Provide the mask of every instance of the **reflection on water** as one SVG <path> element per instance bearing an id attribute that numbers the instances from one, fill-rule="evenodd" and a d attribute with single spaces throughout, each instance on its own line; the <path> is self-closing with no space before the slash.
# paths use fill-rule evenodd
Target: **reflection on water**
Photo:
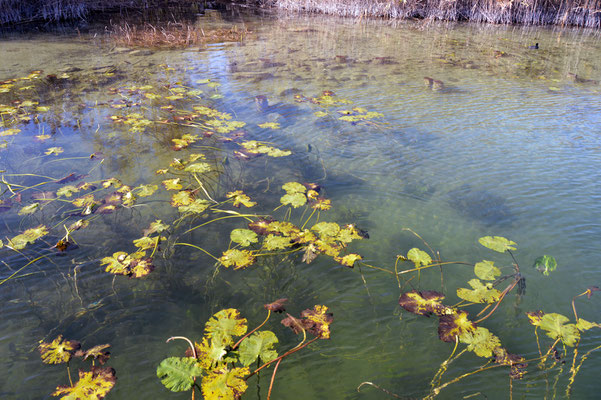
<path id="1" fill-rule="evenodd" d="M 207 318 L 222 307 L 238 307 L 254 326 L 263 321 L 262 304 L 287 296 L 297 312 L 314 304 L 327 304 L 335 314 L 332 338 L 283 363 L 274 388 L 274 398 L 383 398 L 374 388 L 354 389 L 365 380 L 414 398 L 426 394 L 433 375 L 452 349 L 437 338 L 436 322 L 399 311 L 397 281 L 375 270 L 348 270 L 323 257 L 306 266 L 297 259 L 269 260 L 243 271 L 221 270 L 215 275 L 214 261 L 200 252 L 179 248 L 156 261 L 156 270 L 140 281 L 104 273 L 98 260 L 123 249 L 156 219 L 172 222 L 179 217 L 165 194 L 140 200 L 140 205 L 97 217 L 87 229 L 73 234 L 78 247 L 60 256 L 50 249 L 63 234 L 61 226 L 75 221 L 70 203 L 56 202 L 28 216 L 17 215 L 21 208 L 32 203 L 32 195 L 60 189 L 65 184 L 43 183 L 75 174 L 90 182 L 116 177 L 128 185 L 159 184 L 164 178 L 154 172 L 194 151 L 173 152 L 171 140 L 199 130 L 171 122 L 185 122 L 194 105 L 208 105 L 248 125 L 225 135 L 204 135 L 203 150 L 222 173 L 212 176 L 211 193 L 243 189 L 268 213 L 278 205 L 283 182 L 317 182 L 334 205 L 323 217 L 342 224 L 352 222 L 369 231 L 370 239 L 352 245 L 367 263 L 391 268 L 397 255 L 423 243 L 402 228 L 417 230 L 447 260 L 477 261 L 495 256 L 475 242 L 482 235 L 502 235 L 518 242 L 517 257 L 529 285 L 525 297 L 507 299 L 485 326 L 500 337 L 506 348 L 530 358 L 537 354 L 536 340 L 523 312 L 539 309 L 571 315 L 570 299 L 598 280 L 600 145 L 598 130 L 601 115 L 599 41 L 585 32 L 462 25 L 421 26 L 413 24 L 282 17 L 278 19 L 247 19 L 244 24 L 256 36 L 241 43 L 228 43 L 183 50 L 159 51 L 114 48 L 100 37 L 13 37 L 0 43 L 0 79 L 24 78 L 34 70 L 44 71 L 0 97 L 0 103 L 17 111 L 3 112 L 4 121 L 33 114 L 34 107 L 50 107 L 37 113 L 40 121 L 23 119 L 14 125 L 20 133 L 1 137 L 0 164 L 5 180 L 21 187 L 41 186 L 24 192 L 19 200 L 2 185 L 2 240 L 43 223 L 53 228 L 49 236 L 29 247 L 26 256 L 2 248 L 1 280 L 38 255 L 50 255 L 19 273 L 23 276 L 1 285 L 0 356 L 6 371 L 0 378 L 2 399 L 46 398 L 56 384 L 65 384 L 64 370 L 41 365 L 36 348 L 38 340 L 62 334 L 90 345 L 109 342 L 119 380 L 110 398 L 172 397 L 154 376 L 157 362 L 184 349 L 163 341 L 176 333 L 199 339 Z M 446 388 L 439 397 L 453 399 L 480 393 L 490 399 L 508 398 L 507 370 L 492 370 Z M 229 222 L 187 235 L 186 240 L 218 255 L 227 247 L 229 231 L 242 225 Z M 275 159 L 234 156 L 238 139 L 267 141 L 294 154 Z M 601 365 L 601 359 L 593 352 L 575 381 L 573 399 L 594 398 L 599 386 L 594 373 Z M 514 382 L 513 394 L 521 398 L 543 398 L 546 384 L 556 378 L 533 369 L 522 382 Z M 474 276 L 469 268 L 454 266 L 443 277 L 449 305 L 457 299 L 453 291 Z M 536 257 L 550 253 L 558 259 L 559 269 L 547 279 L 530 266 Z M 470 355 L 452 365 L 448 379 L 477 367 L 481 361 Z M 595 297 L 578 305 L 579 316 L 598 321 Z M 440 290 L 440 275 L 424 273 L 418 288 Z M 296 338 L 276 323 L 272 328 L 286 348 L 295 345 Z M 588 332 L 582 349 L 593 348 L 599 333 Z M 145 94 L 167 94 L 175 97 L 166 103 Z M 497 257 L 504 272 L 512 270 L 509 259 Z M 159 108 L 171 102 L 181 113 Z M 63 153 L 45 155 L 53 146 Z M 252 387 L 245 398 L 258 397 Z M 539 50 L 527 49 L 537 41 Z M 40 104 L 23 105 L 29 99 Z"/>

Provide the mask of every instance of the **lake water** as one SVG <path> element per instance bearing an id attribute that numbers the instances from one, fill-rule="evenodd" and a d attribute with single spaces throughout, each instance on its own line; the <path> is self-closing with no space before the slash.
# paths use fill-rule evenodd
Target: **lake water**
<path id="1" fill-rule="evenodd" d="M 0 316 L 0 395 L 1 399 L 47 399 L 56 386 L 68 383 L 64 366 L 43 365 L 37 350 L 39 340 L 51 341 L 58 335 L 81 341 L 85 348 L 108 342 L 118 380 L 108 399 L 189 398 L 189 393 L 170 393 L 156 377 L 156 367 L 164 357 L 182 355 L 186 342 L 164 343 L 169 336 L 183 335 L 200 342 L 206 320 L 221 308 L 237 308 L 253 328 L 265 319 L 264 304 L 283 297 L 290 299 L 287 311 L 294 315 L 317 304 L 326 304 L 334 315 L 331 340 L 321 340 L 281 362 L 271 397 L 275 399 L 382 399 L 385 393 L 360 383 L 368 381 L 399 395 L 417 399 L 428 395 L 431 379 L 454 346 L 438 340 L 437 319 L 413 315 L 398 307 L 399 288 L 394 276 L 364 265 L 349 269 L 323 255 L 306 265 L 298 254 L 265 258 L 244 270 L 217 268 L 215 260 L 193 247 L 172 245 L 177 241 L 197 245 L 219 258 L 228 247 L 230 230 L 248 225 L 243 218 L 228 218 L 185 234 L 186 230 L 214 218 L 203 214 L 182 220 L 161 182 L 182 175 L 173 166 L 165 176 L 154 172 L 201 152 L 213 171 L 200 177 L 210 197 L 221 203 L 229 192 L 240 189 L 260 204 L 254 207 L 228 210 L 284 218 L 286 208 L 277 209 L 285 182 L 317 183 L 334 207 L 320 213 L 320 220 L 354 224 L 369 232 L 369 240 L 354 241 L 348 248 L 370 265 L 393 270 L 396 257 L 414 247 L 429 250 L 408 228 L 419 234 L 446 261 L 476 262 L 493 259 L 505 275 L 513 272 L 511 257 L 485 249 L 477 239 L 488 235 L 505 237 L 518 243 L 514 253 L 528 287 L 521 297 L 513 290 L 490 318 L 480 324 L 498 336 L 506 349 L 530 359 L 538 357 L 536 337 L 525 312 L 539 310 L 564 314 L 574 321 L 571 298 L 600 283 L 601 195 L 601 42 L 595 33 L 577 30 L 350 20 L 294 16 L 238 18 L 232 22 L 213 12 L 197 19 L 204 29 L 235 25 L 250 32 L 243 41 L 196 46 L 181 50 L 130 49 L 117 46 L 99 29 L 80 35 L 32 34 L 6 35 L 0 42 L 0 80 L 16 79 L 0 97 L 4 108 L 0 156 L 1 183 Z M 109 275 L 99 261 L 118 251 L 135 252 L 133 242 L 157 218 L 170 225 L 172 234 L 155 254 L 155 271 L 140 279 Z M 572 360 L 571 355 L 544 372 L 533 361 L 523 379 L 512 381 L 513 399 L 564 398 Z M 132 188 L 153 183 L 159 191 L 109 213 L 83 213 L 70 202 L 91 190 L 100 200 L 113 191 L 98 186 L 113 176 Z M 443 389 L 438 399 L 484 398 L 507 399 L 510 395 L 508 368 L 496 368 L 473 375 Z M 472 266 L 451 265 L 444 268 L 443 289 L 438 268 L 427 269 L 402 288 L 444 291 L 448 306 L 459 302 L 456 290 L 475 277 Z M 212 127 L 185 127 L 194 106 L 208 106 L 247 124 L 226 133 L 205 134 Z M 573 383 L 572 399 L 598 399 L 601 352 L 592 352 Z M 240 142 L 259 140 L 293 153 L 285 157 L 235 157 Z M 50 233 L 18 252 L 7 247 L 7 239 L 43 224 Z M 487 363 L 469 351 L 450 366 L 443 383 Z M 599 294 L 576 299 L 579 318 L 600 322 Z M 279 315 L 265 326 L 278 335 L 280 355 L 301 339 L 279 323 Z M 90 219 L 90 226 L 70 233 L 76 247 L 61 253 L 51 247 L 64 236 L 66 227 L 80 219 Z M 271 372 L 250 380 L 244 399 L 266 398 Z M 40 195 L 88 181 L 98 187 L 46 202 Z M 531 266 L 544 253 L 556 257 L 558 269 L 546 277 Z M 598 328 L 583 333 L 578 356 L 601 344 Z M 185 149 L 174 152 L 172 140 L 188 133 L 203 137 Z M 304 221 L 312 210 L 292 209 L 291 222 Z M 355 116 L 377 111 L 373 119 L 342 121 L 346 111 Z M 543 352 L 554 342 L 538 329 Z M 349 100 L 326 106 L 310 99 Z M 18 215 L 30 204 L 39 204 L 32 214 Z M 473 305 L 466 308 L 473 316 L 483 307 Z M 70 174 L 77 178 L 70 182 L 56 182 Z M 444 83 L 429 86 L 425 76 Z M 279 123 L 279 130 L 258 124 Z M 21 270 L 31 259 L 47 256 Z M 404 262 L 398 268 L 411 269 L 413 264 Z M 527 49 L 538 41 L 539 50 Z"/>

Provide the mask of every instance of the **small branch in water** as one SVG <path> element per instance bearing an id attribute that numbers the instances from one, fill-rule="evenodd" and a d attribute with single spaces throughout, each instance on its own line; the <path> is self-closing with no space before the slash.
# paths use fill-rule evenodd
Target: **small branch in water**
<path id="1" fill-rule="evenodd" d="M 362 382 L 356 389 L 359 393 L 362 386 L 367 385 L 374 387 L 392 397 L 400 399 L 408 399 L 410 398 L 402 397 L 400 396 L 371 382 Z"/>
<path id="2" fill-rule="evenodd" d="M 167 343 L 173 340 L 178 339 L 184 340 L 187 341 L 190 346 L 191 349 L 195 359 L 197 359 L 197 353 L 195 347 L 191 341 L 187 338 L 182 336 L 173 336 L 166 340 Z"/>

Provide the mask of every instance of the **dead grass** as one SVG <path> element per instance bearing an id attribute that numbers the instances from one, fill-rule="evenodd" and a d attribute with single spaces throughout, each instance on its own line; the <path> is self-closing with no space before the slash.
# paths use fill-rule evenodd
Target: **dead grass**
<path id="1" fill-rule="evenodd" d="M 236 25 L 229 29 L 204 29 L 199 26 L 186 23 L 169 22 L 160 26 L 156 26 L 149 24 L 145 24 L 141 26 L 131 26 L 126 23 L 117 26 L 113 26 L 110 35 L 115 44 L 121 46 L 151 48 L 183 48 L 200 44 L 233 41 L 237 42 L 245 39 L 251 32 L 243 28 L 238 28 Z"/>

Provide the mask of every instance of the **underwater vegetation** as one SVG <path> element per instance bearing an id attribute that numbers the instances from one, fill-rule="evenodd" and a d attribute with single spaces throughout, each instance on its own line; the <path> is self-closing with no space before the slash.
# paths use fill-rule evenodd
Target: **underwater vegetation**
<path id="1" fill-rule="evenodd" d="M 355 223 L 331 217 L 337 206 L 323 182 L 253 175 L 252 164 L 264 165 L 266 171 L 280 168 L 296 151 L 265 137 L 286 130 L 285 122 L 266 121 L 265 113 L 284 115 L 286 107 L 305 106 L 311 117 L 348 126 L 386 128 L 385 115 L 325 89 L 315 95 L 296 90 L 285 93 L 291 103 L 271 104 L 265 95 L 250 96 L 249 107 L 259 114 L 262 123 L 248 123 L 227 107 L 221 81 L 200 77 L 190 78 L 166 63 L 152 69 L 153 79 L 132 84 L 119 77 L 118 69 L 63 72 L 39 71 L 0 82 L 0 143 L 3 160 L 0 184 L 0 211 L 8 222 L 0 240 L 0 254 L 4 261 L 0 289 L 25 281 L 39 265 L 57 259 L 74 261 L 61 263 L 66 283 L 73 286 L 72 297 L 80 296 L 76 254 L 85 247 L 96 248 L 89 260 L 95 270 L 110 277 L 116 293 L 115 282 L 144 282 L 157 273 L 168 275 L 179 266 L 171 261 L 176 254 L 192 254 L 214 273 L 229 276 L 262 269 L 271 262 L 283 269 L 291 265 L 315 264 L 316 260 L 364 280 L 363 271 L 369 270 L 388 278 L 402 312 L 428 318 L 439 339 L 448 344 L 450 353 L 422 392 L 424 399 L 433 399 L 451 385 L 498 368 L 507 371 L 510 394 L 531 373 L 543 373 L 548 393 L 569 396 L 585 361 L 601 345 L 587 333 L 601 324 L 583 319 L 576 311 L 576 301 L 590 300 L 598 287 L 580 288 L 570 295 L 573 317 L 547 309 L 533 309 L 521 316 L 533 326 L 531 347 L 537 356 L 515 355 L 491 323 L 507 298 L 525 296 L 526 282 L 515 242 L 500 236 L 482 236 L 477 242 L 492 253 L 483 260 L 446 260 L 416 233 L 406 229 L 421 246 L 400 249 L 387 265 L 376 265 L 357 251 L 357 246 L 369 247 L 370 234 Z M 190 348 L 151 367 L 167 390 L 210 399 L 238 399 L 261 379 L 260 372 L 270 372 L 269 399 L 281 361 L 336 333 L 333 314 L 337 304 L 298 304 L 300 311 L 288 314 L 279 322 L 301 337 L 296 345 L 277 347 L 285 339 L 276 333 L 271 314 L 285 312 L 286 298 L 263 305 L 268 314 L 261 324 L 250 323 L 237 308 L 222 308 L 204 322 L 204 331 L 193 337 L 173 336 L 167 340 L 185 340 Z M 115 370 L 108 366 L 108 343 L 81 350 L 81 343 L 48 332 L 53 339 L 38 343 L 43 363 L 66 363 L 68 380 L 47 385 L 49 394 L 66 399 L 103 399 L 118 383 Z M 492 229 L 510 218 L 503 199 L 467 186 L 449 195 L 453 206 Z M 460 268 L 471 271 L 469 280 L 440 291 L 425 276 L 440 275 L 441 285 Z M 529 261 L 543 280 L 559 267 L 554 257 L 546 254 Z M 48 86 L 73 96 L 82 107 L 65 110 L 54 107 Z M 74 150 L 59 135 L 68 128 L 92 138 L 92 146 Z M 144 173 L 115 175 L 114 163 L 134 164 L 143 154 Z M 95 100 L 76 91 L 77 85 L 91 76 L 99 84 Z M 479 364 L 470 372 L 450 377 L 454 361 L 460 359 Z M 380 390 L 394 397 L 402 396 L 371 382 L 357 382 L 357 391 Z M 426 186 L 412 190 L 427 199 L 435 189 Z M 77 361 L 82 367 L 75 382 L 69 368 Z M 427 87 L 436 90 L 437 80 L 426 78 Z M 30 156 L 25 164 L 17 163 L 22 151 Z M 78 311 L 81 316 L 97 305 L 91 304 Z M 586 351 L 579 346 L 586 341 Z"/>

